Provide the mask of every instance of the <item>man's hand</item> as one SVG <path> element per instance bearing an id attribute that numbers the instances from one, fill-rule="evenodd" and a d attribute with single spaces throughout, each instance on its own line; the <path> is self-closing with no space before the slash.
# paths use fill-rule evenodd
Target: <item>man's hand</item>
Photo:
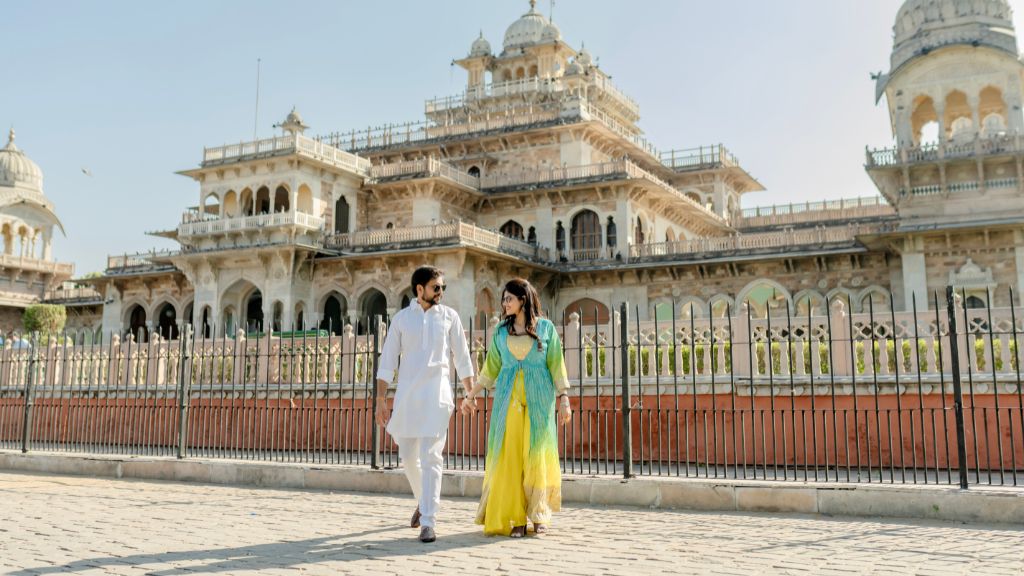
<path id="1" fill-rule="evenodd" d="M 477 405 L 476 398 L 465 397 L 462 401 L 460 406 L 460 410 L 464 416 L 468 416 L 472 414 L 476 411 Z"/>
<path id="2" fill-rule="evenodd" d="M 386 397 L 382 396 L 377 396 L 377 404 L 375 417 L 378 425 L 383 427 L 387 425 L 390 418 L 390 410 L 387 405 Z"/>

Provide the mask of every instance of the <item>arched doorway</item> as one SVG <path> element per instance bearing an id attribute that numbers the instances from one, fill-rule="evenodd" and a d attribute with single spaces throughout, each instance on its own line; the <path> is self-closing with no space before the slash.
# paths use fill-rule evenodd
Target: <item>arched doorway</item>
<path id="1" fill-rule="evenodd" d="M 273 209 L 274 213 L 285 212 L 289 211 L 290 205 L 289 191 L 283 186 L 278 186 L 275 191 Z"/>
<path id="2" fill-rule="evenodd" d="M 610 318 L 609 309 L 602 303 L 596 300 L 589 298 L 582 298 L 572 303 L 566 307 L 564 312 L 566 324 L 569 322 L 571 314 L 575 313 L 579 314 L 582 326 L 591 326 L 595 324 L 607 324 Z"/>
<path id="3" fill-rule="evenodd" d="M 257 332 L 262 330 L 264 317 L 263 314 L 263 300 L 261 292 L 257 289 L 252 292 L 246 300 L 245 312 L 245 330 L 248 332 Z"/>
<path id="4" fill-rule="evenodd" d="M 322 319 L 320 325 L 320 329 L 327 330 L 333 335 L 341 335 L 344 329 L 345 319 L 347 316 L 347 302 L 344 297 L 335 293 L 327 297 L 324 303 Z"/>
<path id="5" fill-rule="evenodd" d="M 203 306 L 200 324 L 200 334 L 202 338 L 212 338 L 212 333 L 210 321 L 210 316 L 211 310 L 209 306 Z"/>
<path id="6" fill-rule="evenodd" d="M 335 204 L 334 217 L 334 229 L 335 233 L 349 233 L 349 205 L 345 197 L 340 197 Z"/>
<path id="7" fill-rule="evenodd" d="M 147 315 L 145 309 L 140 305 L 134 305 L 129 314 L 129 326 L 126 335 L 132 335 L 136 342 L 145 342 L 148 338 L 148 329 L 146 325 Z"/>
<path id="8" fill-rule="evenodd" d="M 279 301 L 275 301 L 272 306 L 272 324 L 271 324 L 273 332 L 280 332 L 284 330 L 283 321 L 283 304 Z"/>
<path id="9" fill-rule="evenodd" d="M 521 224 L 520 224 L 514 220 L 509 220 L 500 227 L 500 233 L 505 236 L 511 238 L 522 241 L 524 241 L 524 230 Z"/>
<path id="10" fill-rule="evenodd" d="M 360 298 L 360 314 L 358 328 L 359 334 L 366 334 L 368 328 L 377 316 L 387 320 L 387 300 L 384 294 L 378 290 L 374 289 L 370 289 Z"/>
<path id="11" fill-rule="evenodd" d="M 157 316 L 157 333 L 161 338 L 172 339 L 178 339 L 178 331 L 176 311 L 172 304 L 166 303 L 158 309 Z"/>

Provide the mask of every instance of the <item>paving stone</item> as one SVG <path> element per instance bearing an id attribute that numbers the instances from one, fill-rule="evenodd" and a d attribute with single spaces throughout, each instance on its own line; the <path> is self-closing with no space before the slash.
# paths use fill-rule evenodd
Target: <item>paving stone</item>
<path id="1" fill-rule="evenodd" d="M 795 514 L 685 512 L 637 508 L 566 505 L 555 517 L 550 535 L 519 540 L 484 536 L 473 522 L 476 501 L 463 498 L 444 498 L 435 544 L 418 543 L 416 531 L 404 525 L 414 505 L 410 497 L 378 494 L 205 485 L 138 480 L 0 473 L 0 496 L 4 513 L 0 519 L 0 573 L 13 576 L 67 574 L 247 575 L 252 574 L 547 574 L 836 574 L 1015 574 L 1024 566 L 1024 529 L 1017 526 L 950 523 L 932 520 L 826 517 Z"/>

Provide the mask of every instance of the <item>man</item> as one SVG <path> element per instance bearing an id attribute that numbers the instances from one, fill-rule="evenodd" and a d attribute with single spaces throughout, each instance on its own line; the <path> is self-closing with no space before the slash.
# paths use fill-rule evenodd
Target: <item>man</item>
<path id="1" fill-rule="evenodd" d="M 376 419 L 379 425 L 385 426 L 399 447 L 399 455 L 418 505 L 410 523 L 412 527 L 421 527 L 419 538 L 421 542 L 432 542 L 436 539 L 435 524 L 440 501 L 443 458 L 442 453 L 446 440 L 448 423 L 454 407 L 450 378 L 449 357 L 454 354 L 455 367 L 465 389 L 471 391 L 474 381 L 474 369 L 460 318 L 453 309 L 440 304 L 446 286 L 442 272 L 435 267 L 425 266 L 413 272 L 411 284 L 417 299 L 393 317 L 381 353 L 377 375 L 377 402 Z M 398 375 L 393 411 L 389 420 L 386 400 L 388 386 L 395 376 L 396 368 Z"/>

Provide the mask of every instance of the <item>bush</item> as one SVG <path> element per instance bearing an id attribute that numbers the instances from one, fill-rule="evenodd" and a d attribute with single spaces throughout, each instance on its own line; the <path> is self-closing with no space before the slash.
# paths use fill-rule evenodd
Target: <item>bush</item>
<path id="1" fill-rule="evenodd" d="M 38 333 L 39 343 L 44 345 L 48 344 L 51 338 L 55 338 L 63 331 L 67 317 L 65 307 L 61 305 L 42 304 L 30 305 L 24 312 L 22 320 L 27 339 L 33 334 Z"/>

